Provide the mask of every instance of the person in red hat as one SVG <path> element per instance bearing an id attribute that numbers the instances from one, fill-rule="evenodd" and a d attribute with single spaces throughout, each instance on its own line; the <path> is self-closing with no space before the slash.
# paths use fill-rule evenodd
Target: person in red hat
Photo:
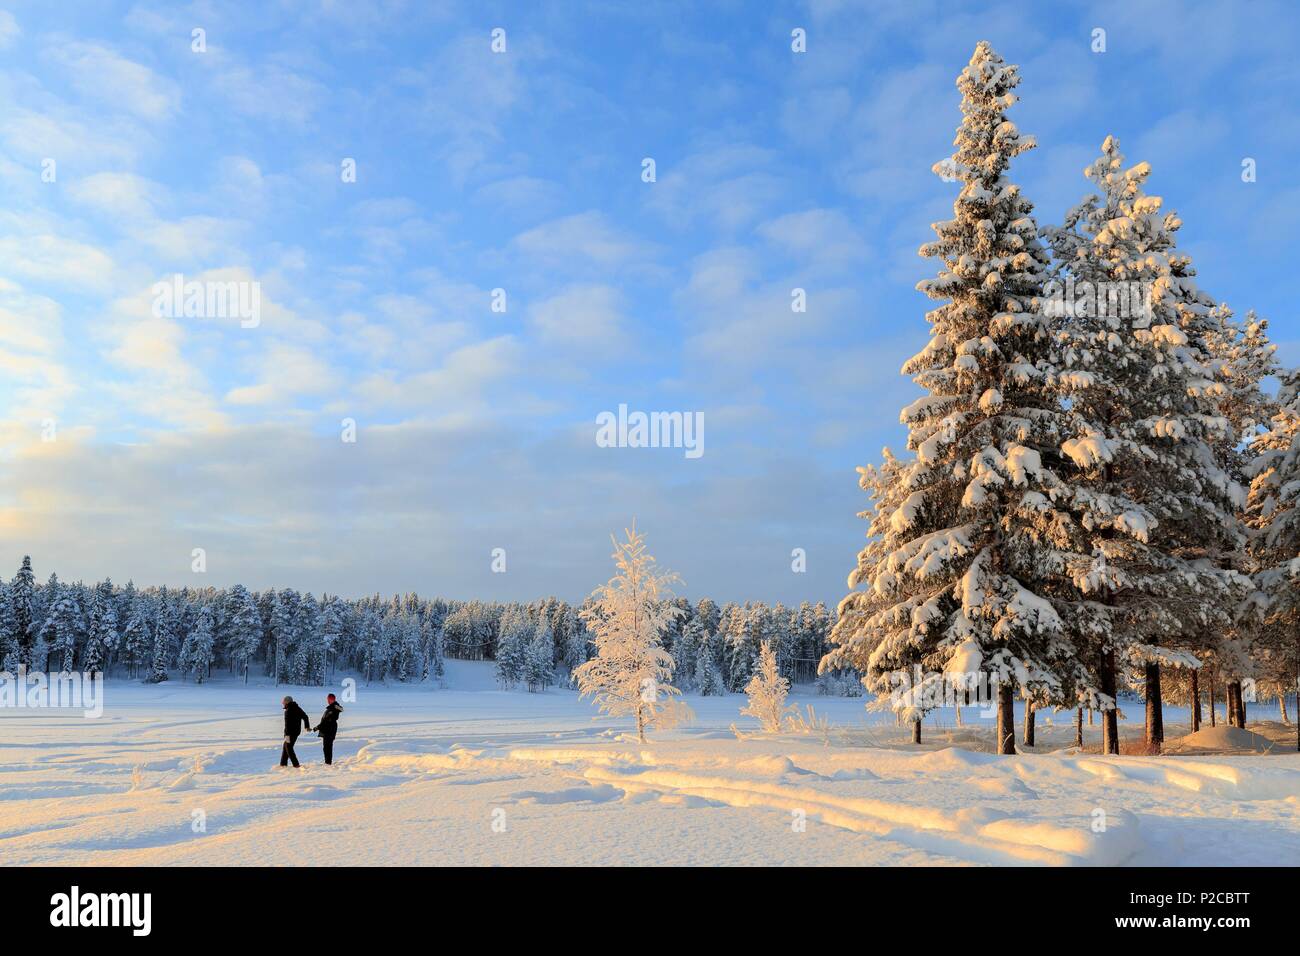
<path id="1" fill-rule="evenodd" d="M 338 727 L 338 719 L 344 709 L 337 702 L 335 694 L 331 693 L 327 697 L 327 707 L 317 723 L 317 730 L 322 743 L 325 764 L 332 765 L 333 745 Z"/>

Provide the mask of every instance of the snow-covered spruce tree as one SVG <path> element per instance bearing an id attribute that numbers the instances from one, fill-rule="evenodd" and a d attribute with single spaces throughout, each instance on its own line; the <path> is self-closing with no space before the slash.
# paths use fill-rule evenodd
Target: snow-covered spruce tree
<path id="1" fill-rule="evenodd" d="M 1190 260 L 1176 251 L 1173 234 L 1181 223 L 1141 188 L 1151 169 L 1144 163 L 1126 169 L 1117 140 L 1107 138 L 1100 157 L 1084 171 L 1100 191 L 1070 211 L 1062 228 L 1047 230 L 1060 263 L 1056 290 L 1074 288 L 1054 318 L 1060 349 L 1060 387 L 1069 407 L 1072 433 L 1061 446 L 1075 466 L 1070 481 L 1074 520 L 1065 559 L 1073 585 L 1054 594 L 1092 675 L 1081 702 L 1103 711 L 1103 751 L 1118 754 L 1116 703 L 1118 673 L 1123 666 L 1140 668 L 1148 702 L 1148 739 L 1156 747 L 1163 736 L 1159 684 L 1160 664 L 1197 667 L 1196 657 L 1178 646 L 1189 636 L 1211 635 L 1231 626 L 1233 612 L 1248 592 L 1248 583 L 1227 566 L 1244 539 L 1236 511 L 1243 493 L 1227 471 L 1224 455 L 1231 429 L 1217 402 L 1226 398 L 1207 344 L 1214 333 L 1214 302 L 1196 289 Z"/>
<path id="2" fill-rule="evenodd" d="M 1265 680 L 1296 689 L 1297 750 L 1300 750 L 1300 370 L 1288 370 L 1281 375 L 1277 409 L 1267 432 L 1251 445 L 1255 455 L 1250 467 L 1251 477 L 1247 515 L 1253 530 L 1251 554 L 1256 567 L 1255 580 L 1264 599 L 1262 609 L 1263 627 L 1256 654 L 1266 666 Z"/>
<path id="3" fill-rule="evenodd" d="M 299 612 L 300 598 L 296 590 L 289 588 L 280 590 L 274 597 L 272 608 L 271 627 L 274 656 L 271 662 L 276 684 L 290 680 L 291 675 L 292 652 L 300 640 Z"/>
<path id="4" fill-rule="evenodd" d="M 728 622 L 729 688 L 734 693 L 742 692 L 749 680 L 756 666 L 764 634 L 764 622 L 761 606 L 748 604 L 743 608 L 737 608 Z"/>
<path id="5" fill-rule="evenodd" d="M 426 640 L 427 654 L 425 662 L 425 676 L 431 678 L 439 685 L 445 680 L 445 671 L 444 636 L 442 627 L 432 619 L 426 619 L 423 626 L 426 631 Z"/>
<path id="6" fill-rule="evenodd" d="M 90 675 L 98 674 L 105 668 L 107 655 L 117 644 L 117 627 L 116 610 L 112 597 L 112 582 L 106 581 L 96 587 L 93 593 L 86 645 L 81 670 Z"/>
<path id="7" fill-rule="evenodd" d="M 584 606 L 582 617 L 594 635 L 595 657 L 576 667 L 574 674 L 581 697 L 592 696 L 602 711 L 614 717 L 634 716 L 639 740 L 644 743 L 646 728 L 668 728 L 690 717 L 690 710 L 680 699 L 680 691 L 671 685 L 673 660 L 661 645 L 661 636 L 669 620 L 681 611 L 671 600 L 670 585 L 678 579 L 675 574 L 659 572 L 642 536 L 633 525 L 621 543 L 614 538 L 616 575 L 593 592 L 594 603 Z"/>
<path id="8" fill-rule="evenodd" d="M 522 672 L 522 678 L 530 693 L 542 692 L 553 683 L 553 667 L 554 639 L 550 625 L 546 618 L 542 617 L 535 626 L 533 635 L 525 650 Z"/>
<path id="9" fill-rule="evenodd" d="M 35 590 L 35 581 L 30 556 L 24 556 L 21 565 L 10 586 L 10 596 L 14 625 L 14 638 L 17 644 L 18 664 L 30 668 L 34 665 L 33 654 L 37 633 L 34 611 Z"/>
<path id="10" fill-rule="evenodd" d="M 1259 440 L 1267 435 L 1280 410 L 1277 399 L 1262 389 L 1263 380 L 1278 376 L 1276 348 L 1268 337 L 1268 323 L 1251 311 L 1239 322 L 1226 305 L 1221 305 L 1212 313 L 1215 319 L 1205 343 L 1215 369 L 1215 403 L 1229 427 L 1215 449 L 1235 482 L 1250 487 L 1257 457 L 1267 452 Z M 1230 694 L 1239 697 L 1244 677 L 1270 686 L 1273 682 L 1277 630 L 1269 616 L 1269 596 L 1255 581 L 1255 587 L 1232 628 L 1216 629 L 1195 642 L 1194 651 L 1201 660 L 1209 658 L 1229 675 Z M 1258 516 L 1251 513 L 1249 492 L 1245 517 L 1250 544 L 1234 554 L 1232 564 L 1235 570 L 1254 576 L 1268 563 L 1268 557 L 1252 546 L 1261 529 Z M 1190 692 L 1199 694 L 1199 683 L 1194 672 Z M 1244 705 L 1234 714 L 1245 727 Z"/>
<path id="11" fill-rule="evenodd" d="M 41 637 L 48 649 L 48 667 L 58 666 L 61 673 L 71 673 L 74 665 L 77 635 L 84 629 L 84 617 L 72 588 L 59 585 L 55 579 L 49 586 L 55 593 L 49 606 L 41 630 Z"/>
<path id="12" fill-rule="evenodd" d="M 767 641 L 762 644 L 756 671 L 745 688 L 748 701 L 747 706 L 740 711 L 743 716 L 751 716 L 759 720 L 766 733 L 778 733 L 785 718 L 796 709 L 790 706 L 785 703 L 789 688 L 789 681 L 780 675 L 777 661 L 771 642 Z"/>
<path id="13" fill-rule="evenodd" d="M 308 592 L 299 603 L 296 619 L 296 646 L 294 647 L 290 671 L 292 681 L 298 685 L 323 684 L 323 654 L 320 644 L 320 607 L 313 594 Z"/>
<path id="14" fill-rule="evenodd" d="M 699 659 L 701 646 L 707 639 L 706 624 L 697 616 L 693 616 L 682 630 L 672 650 L 674 665 L 674 678 L 683 690 L 699 689 L 696 679 L 697 663 Z"/>
<path id="15" fill-rule="evenodd" d="M 209 667 L 213 659 L 213 651 L 215 636 L 215 621 L 211 605 L 206 604 L 200 609 L 193 628 L 186 637 L 182 648 L 180 664 L 183 674 L 187 672 L 193 675 L 196 684 L 201 684 L 207 675 Z"/>
<path id="16" fill-rule="evenodd" d="M 712 644 L 721 639 L 716 636 L 706 636 L 699 644 L 695 668 L 695 685 L 701 696 L 720 696 L 726 693 L 722 678 L 715 663 L 715 655 L 713 651 Z"/>
<path id="17" fill-rule="evenodd" d="M 953 219 L 935 224 L 937 238 L 919 251 L 942 262 L 939 275 L 917 287 L 941 304 L 927 315 L 932 337 L 902 368 L 925 393 L 900 414 L 914 458 L 863 476 L 863 486 L 875 496 L 867 547 L 861 553 L 830 640 L 836 645 L 821 666 L 858 668 L 868 689 L 888 698 L 903 719 L 917 722 L 941 695 L 936 694 L 954 657 L 997 682 L 997 751 L 1014 753 L 1012 697 L 1017 688 L 1046 704 L 1072 699 L 1077 673 L 1071 643 L 1042 583 L 1060 573 L 1055 552 L 1064 519 L 1058 503 L 1069 492 L 1058 473 L 1065 420 L 1056 388 L 1049 329 L 1035 306 L 1047 277 L 1048 253 L 1040 243 L 1031 205 L 1006 175 L 1012 159 L 1033 146 L 1006 117 L 1019 81 L 1018 71 L 982 41 L 956 83 L 963 97 L 954 155 L 934 170 L 961 183 Z"/>
<path id="18" fill-rule="evenodd" d="M 151 652 L 153 637 L 149 624 L 151 616 L 147 598 L 138 598 L 131 611 L 123 631 L 123 655 L 127 670 L 128 677 L 135 677 Z"/>
<path id="19" fill-rule="evenodd" d="M 164 596 L 159 599 L 153 630 L 152 658 L 150 672 L 146 679 L 147 683 L 159 683 L 169 680 L 167 667 L 169 651 L 168 645 L 170 633 L 174 623 L 174 612 L 170 603 Z"/>
<path id="20" fill-rule="evenodd" d="M 260 616 L 252 597 L 244 586 L 236 584 L 225 595 L 226 610 L 224 627 L 226 644 L 234 665 L 242 672 L 245 684 L 248 680 L 249 666 L 257 654 L 263 639 L 263 628 Z"/>
<path id="21" fill-rule="evenodd" d="M 496 648 L 496 678 L 503 688 L 509 689 L 519 682 L 523 676 L 528 647 L 534 635 L 534 627 L 526 612 L 518 606 L 510 606 L 502 617 Z"/>
<path id="22" fill-rule="evenodd" d="M 0 671 L 11 674 L 17 673 L 19 654 L 19 646 L 17 638 L 17 625 L 10 594 L 10 585 L 0 578 Z"/>

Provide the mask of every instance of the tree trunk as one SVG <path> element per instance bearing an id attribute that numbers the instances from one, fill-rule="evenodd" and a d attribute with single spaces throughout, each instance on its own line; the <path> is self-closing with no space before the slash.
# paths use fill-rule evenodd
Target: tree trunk
<path id="1" fill-rule="evenodd" d="M 1094 726 L 1094 713 L 1093 709 L 1090 705 L 1087 710 L 1088 718 L 1087 722 L 1089 727 Z"/>
<path id="2" fill-rule="evenodd" d="M 963 727 L 962 706 L 960 699 L 956 699 L 954 700 L 956 716 L 956 727 Z"/>
<path id="3" fill-rule="evenodd" d="M 1100 672 L 1101 692 L 1112 699 L 1112 706 L 1102 712 L 1102 754 L 1119 754 L 1115 664 L 1113 652 L 1108 649 L 1102 653 Z"/>
<path id="4" fill-rule="evenodd" d="M 1015 754 L 1014 733 L 1014 709 L 1012 691 L 1011 687 L 1004 683 L 999 683 L 997 691 L 997 698 L 998 702 L 996 727 L 997 739 L 997 747 L 996 752 L 1000 754 Z"/>
<path id="5" fill-rule="evenodd" d="M 1160 667 L 1158 663 L 1147 663 L 1145 667 L 1146 727 L 1146 742 L 1148 746 L 1160 750 L 1164 738 L 1161 693 L 1161 682 Z"/>
<path id="6" fill-rule="evenodd" d="M 921 733 L 921 720 L 918 718 L 913 720 L 912 725 L 912 744 L 919 744 L 922 742 Z"/>
<path id="7" fill-rule="evenodd" d="M 1216 726 L 1216 689 L 1215 674 L 1212 668 L 1208 673 L 1209 711 L 1210 725 L 1212 729 Z"/>
<path id="8" fill-rule="evenodd" d="M 1191 732 L 1195 733 L 1200 730 L 1202 716 L 1199 686 L 1199 669 L 1192 669 L 1190 673 L 1191 708 Z"/>
<path id="9" fill-rule="evenodd" d="M 1075 729 L 1076 731 L 1076 747 L 1082 749 L 1084 745 L 1083 724 L 1083 709 L 1080 705 L 1076 711 Z"/>
<path id="10" fill-rule="evenodd" d="M 1283 724 L 1286 724 L 1290 722 L 1287 710 L 1286 701 L 1286 695 L 1284 689 L 1279 695 L 1280 717 Z"/>
<path id="11" fill-rule="evenodd" d="M 1235 680 L 1227 683 L 1226 698 L 1229 726 L 1242 727 L 1240 715 L 1241 713 L 1240 706 L 1241 686 L 1239 682 Z"/>
<path id="12" fill-rule="evenodd" d="M 1035 706 L 1032 700 L 1026 699 L 1025 716 L 1024 721 L 1023 742 L 1026 747 L 1033 747 L 1035 744 Z"/>
<path id="13" fill-rule="evenodd" d="M 642 707 L 638 705 L 636 716 L 638 739 L 640 743 L 645 743 L 644 722 L 644 717 Z"/>

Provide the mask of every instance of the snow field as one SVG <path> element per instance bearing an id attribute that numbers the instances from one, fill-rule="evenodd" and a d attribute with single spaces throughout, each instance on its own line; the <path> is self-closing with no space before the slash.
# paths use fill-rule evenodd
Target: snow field
<path id="1" fill-rule="evenodd" d="M 8 864 L 148 865 L 506 864 L 1173 865 L 1290 864 L 1300 857 L 1300 755 L 1284 752 L 1266 756 L 1103 757 L 1059 748 L 1074 738 L 1066 715 L 1039 715 L 1039 752 L 1002 757 L 969 749 L 988 736 L 987 723 L 968 711 L 966 728 L 943 726 L 953 715 L 927 723 L 924 747 L 907 744 L 911 732 L 863 709 L 863 700 L 793 696 L 792 703 L 813 705 L 835 728 L 823 736 L 735 737 L 732 722 L 748 734 L 757 722 L 738 717 L 743 697 L 690 698 L 696 722 L 638 745 L 628 720 L 609 720 L 567 690 L 538 695 L 491 690 L 491 664 L 450 662 L 450 689 L 362 687 L 343 715 L 334 768 L 323 766 L 314 734 L 299 739 L 300 770 L 278 768 L 280 688 L 219 682 L 202 685 L 108 683 L 102 719 L 55 711 L 0 714 L 0 855 Z M 324 702 L 321 688 L 289 688 L 315 721 Z M 1182 715 L 1169 710 L 1171 737 Z"/>

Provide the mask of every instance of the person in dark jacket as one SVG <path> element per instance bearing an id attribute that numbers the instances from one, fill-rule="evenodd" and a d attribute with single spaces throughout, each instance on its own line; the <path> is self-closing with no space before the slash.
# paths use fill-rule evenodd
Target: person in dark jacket
<path id="1" fill-rule="evenodd" d="M 335 695 L 331 693 L 327 697 L 327 705 L 325 711 L 319 719 L 316 728 L 322 742 L 325 765 L 332 764 L 333 744 L 338 730 L 338 719 L 344 709 L 337 702 Z"/>
<path id="2" fill-rule="evenodd" d="M 285 696 L 282 701 L 282 706 L 284 710 L 284 740 L 280 764 L 282 768 L 291 760 L 295 768 L 300 766 L 298 759 L 293 748 L 302 728 L 311 730 L 308 716 L 296 702 L 289 696 Z"/>

